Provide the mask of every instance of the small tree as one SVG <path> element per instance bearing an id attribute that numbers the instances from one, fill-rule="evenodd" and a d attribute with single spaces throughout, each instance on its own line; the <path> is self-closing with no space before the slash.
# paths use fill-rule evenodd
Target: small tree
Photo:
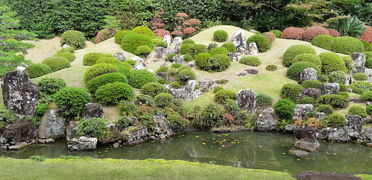
<path id="1" fill-rule="evenodd" d="M 200 31 L 201 20 L 189 18 L 189 15 L 185 13 L 177 13 L 175 18 L 176 22 L 176 26 L 173 32 L 171 33 L 175 36 L 184 36 L 188 37 L 193 35 Z"/>

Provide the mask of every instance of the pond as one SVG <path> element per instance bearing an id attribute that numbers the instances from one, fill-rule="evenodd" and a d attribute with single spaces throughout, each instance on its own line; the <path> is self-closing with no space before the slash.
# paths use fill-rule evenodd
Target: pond
<path id="1" fill-rule="evenodd" d="M 0 156 L 16 158 L 28 158 L 34 155 L 42 155 L 51 158 L 56 158 L 62 155 L 88 156 L 96 158 L 148 159 L 153 158 L 160 159 L 194 161 L 239 167 L 284 171 L 293 174 L 299 173 L 307 171 L 322 172 L 350 173 L 355 174 L 365 173 L 372 174 L 372 148 L 352 143 L 325 143 L 321 142 L 321 149 L 307 158 L 302 159 L 296 158 L 288 154 L 288 150 L 293 147 L 294 141 L 294 136 L 276 133 L 250 132 L 241 132 L 225 134 L 215 134 L 207 132 L 189 132 L 189 133 L 171 138 L 163 142 L 151 142 L 138 145 L 131 147 L 122 147 L 118 148 L 100 147 L 97 151 L 78 152 L 74 152 L 67 149 L 65 141 L 60 141 L 56 143 L 47 145 L 34 145 L 22 151 L 16 152 L 0 152 Z"/>

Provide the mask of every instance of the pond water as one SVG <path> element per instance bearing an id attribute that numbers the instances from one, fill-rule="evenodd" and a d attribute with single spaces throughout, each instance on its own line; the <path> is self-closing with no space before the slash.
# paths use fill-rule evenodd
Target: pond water
<path id="1" fill-rule="evenodd" d="M 67 155 L 88 156 L 96 158 L 146 159 L 153 158 L 159 159 L 194 161 L 239 167 L 274 170 L 288 172 L 292 174 L 308 171 L 346 173 L 358 174 L 363 173 L 372 174 L 372 148 L 352 143 L 321 143 L 321 149 L 307 158 L 302 159 L 296 158 L 288 154 L 288 150 L 293 147 L 294 141 L 294 136 L 275 133 L 249 132 L 241 132 L 225 134 L 215 134 L 207 132 L 189 132 L 189 133 L 171 138 L 163 142 L 150 142 L 130 147 L 111 148 L 107 147 L 101 147 L 97 150 L 84 152 L 74 152 L 67 149 L 65 141 L 60 141 L 56 143 L 47 145 L 34 145 L 22 151 L 16 152 L 0 152 L 0 156 L 16 158 L 28 158 L 34 155 L 42 155 L 51 158 L 56 158 L 62 155 Z"/>

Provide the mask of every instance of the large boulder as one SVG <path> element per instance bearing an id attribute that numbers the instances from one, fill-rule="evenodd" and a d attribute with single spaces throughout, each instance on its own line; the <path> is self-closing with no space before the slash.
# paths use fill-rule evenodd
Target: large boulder
<path id="1" fill-rule="evenodd" d="M 256 95 L 254 91 L 250 89 L 243 89 L 239 91 L 237 97 L 237 103 L 241 110 L 246 110 L 250 113 L 254 113 L 256 109 Z"/>
<path id="2" fill-rule="evenodd" d="M 38 138 L 43 139 L 54 138 L 52 139 L 63 137 L 65 134 L 65 119 L 64 119 L 60 110 L 56 109 L 51 109 L 47 111 L 42 118 L 41 123 L 38 130 Z"/>
<path id="3" fill-rule="evenodd" d="M 18 144 L 24 142 L 28 143 L 32 143 L 35 139 L 37 135 L 36 128 L 31 122 L 27 122 L 26 121 L 22 122 L 18 122 L 10 124 L 5 126 L 3 131 L 2 138 L 4 142 L 1 143 L 3 144 L 7 143 L 9 144 L 13 144 L 11 145 Z"/>
<path id="4" fill-rule="evenodd" d="M 135 145 L 144 142 L 148 139 L 147 134 L 148 136 L 148 131 L 147 127 L 142 125 L 143 126 L 132 126 L 128 127 L 121 132 L 124 142 L 122 143 L 125 145 Z"/>
<path id="5" fill-rule="evenodd" d="M 176 37 L 172 40 L 174 41 L 168 46 L 167 52 L 170 54 L 179 54 L 180 52 L 181 47 L 182 43 L 182 41 L 183 41 L 181 37 Z"/>
<path id="6" fill-rule="evenodd" d="M 119 60 L 119 61 L 124 62 L 126 59 L 123 53 L 117 52 L 119 53 L 116 53 L 112 56 L 114 57 Z"/>
<path id="7" fill-rule="evenodd" d="M 101 105 L 96 103 L 89 103 L 85 105 L 83 110 L 82 113 L 82 118 L 85 119 L 102 118 L 104 118 L 104 113 L 103 109 Z"/>
<path id="8" fill-rule="evenodd" d="M 78 150 L 76 151 L 85 150 L 93 150 L 97 149 L 97 145 L 98 139 L 96 138 L 92 138 L 84 136 L 82 136 L 78 138 L 73 138 L 69 141 L 68 142 L 68 148 L 71 150 Z"/>
<path id="9" fill-rule="evenodd" d="M 155 59 L 158 60 L 164 60 L 166 58 L 167 52 L 166 48 L 159 46 L 158 45 L 155 49 Z"/>
<path id="10" fill-rule="evenodd" d="M 248 46 L 247 44 L 247 40 L 244 34 L 244 31 L 242 30 L 238 30 L 238 31 L 234 33 L 232 38 L 232 42 L 235 46 L 237 48 L 237 52 L 244 54 L 249 54 Z"/>
<path id="11" fill-rule="evenodd" d="M 173 95 L 174 97 L 174 98 L 178 99 L 189 100 L 193 100 L 200 96 L 202 93 L 199 89 L 195 89 L 196 85 L 196 81 L 194 80 L 190 80 L 184 87 L 177 89 L 170 87 L 172 86 L 167 85 L 166 87 L 169 93 Z"/>
<path id="12" fill-rule="evenodd" d="M 313 152 L 318 150 L 320 146 L 320 144 L 316 137 L 316 132 L 314 129 L 308 128 L 301 128 L 303 129 L 298 129 L 295 133 L 296 140 L 295 144 L 295 148 L 308 151 L 311 152 Z"/>
<path id="13" fill-rule="evenodd" d="M 340 87 L 338 83 L 326 83 L 321 86 L 321 91 L 322 95 L 338 94 L 340 89 Z"/>
<path id="14" fill-rule="evenodd" d="M 277 129 L 280 124 L 280 123 L 277 117 L 274 112 L 274 109 L 272 108 L 267 108 L 259 115 L 256 121 L 256 129 L 260 131 L 272 131 Z"/>
<path id="15" fill-rule="evenodd" d="M 317 71 L 315 69 L 311 68 L 307 68 L 305 69 L 301 72 L 300 77 L 299 83 L 301 84 L 305 81 L 310 80 L 317 80 Z"/>
<path id="16" fill-rule="evenodd" d="M 294 119 L 299 118 L 299 119 L 303 119 L 304 118 L 306 113 L 308 112 L 312 112 L 313 110 L 313 105 L 311 104 L 297 104 L 294 110 Z"/>
<path id="17" fill-rule="evenodd" d="M 164 139 L 169 137 L 173 135 L 174 133 L 171 128 L 170 122 L 165 118 L 165 114 L 161 112 L 159 112 L 153 117 L 154 123 L 154 130 L 156 138 L 160 139 Z"/>
<path id="18" fill-rule="evenodd" d="M 304 88 L 300 94 L 300 96 L 299 94 L 300 98 L 306 97 L 307 96 L 311 97 L 315 99 L 319 98 L 321 95 L 321 90 L 316 88 Z"/>
<path id="19" fill-rule="evenodd" d="M 12 113 L 18 116 L 19 118 L 32 117 L 35 115 L 35 110 L 36 104 L 39 98 L 39 90 L 37 86 L 31 82 L 27 73 L 24 67 L 17 67 L 17 69 L 13 71 L 7 73 L 4 78 L 2 87 L 4 103 L 5 107 Z"/>
<path id="20" fill-rule="evenodd" d="M 317 135 L 317 138 L 323 140 L 331 141 L 342 142 L 346 142 L 351 140 L 349 136 L 347 131 L 343 128 L 334 128 L 328 127 L 320 130 L 319 131 Z"/>
<path id="21" fill-rule="evenodd" d="M 69 124 L 66 129 L 66 140 L 69 141 L 74 138 L 77 137 L 78 123 L 77 121 L 70 121 Z"/>
<path id="22" fill-rule="evenodd" d="M 365 71 L 366 56 L 362 53 L 358 52 L 355 52 L 351 54 L 351 58 L 353 59 L 355 66 L 355 72 L 360 73 L 364 73 Z"/>
<path id="23" fill-rule="evenodd" d="M 366 144 L 370 146 L 372 146 L 372 128 L 363 128 L 361 131 L 360 136 L 358 140 L 358 142 L 360 142 Z"/>

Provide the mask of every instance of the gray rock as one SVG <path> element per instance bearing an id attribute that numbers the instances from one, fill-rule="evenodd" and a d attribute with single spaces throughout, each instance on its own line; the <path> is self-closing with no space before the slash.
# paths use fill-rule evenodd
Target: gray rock
<path id="1" fill-rule="evenodd" d="M 6 74 L 4 80 L 2 87 L 4 103 L 5 107 L 12 113 L 16 114 L 20 118 L 29 117 L 33 117 L 35 114 L 35 110 L 36 104 L 39 98 L 39 90 L 37 86 L 31 82 L 26 72 L 24 67 L 17 67 L 17 69 Z"/>
<path id="2" fill-rule="evenodd" d="M 170 123 L 165 117 L 165 114 L 161 112 L 157 113 L 153 118 L 154 122 L 154 131 L 160 138 L 160 135 L 162 135 L 166 137 L 169 137 L 173 135 L 174 133 L 171 128 Z"/>
<path id="3" fill-rule="evenodd" d="M 55 109 L 51 109 L 47 111 L 42 118 L 41 123 L 38 130 L 38 138 L 42 139 L 55 138 L 59 138 L 64 136 L 65 134 L 65 120 L 62 115 L 60 111 L 60 110 Z"/>
<path id="4" fill-rule="evenodd" d="M 169 35 L 164 35 L 163 41 L 167 43 L 168 47 L 171 45 L 172 41 L 172 37 Z"/>
<path id="5" fill-rule="evenodd" d="M 259 71 L 255 69 L 245 69 L 244 71 L 248 73 L 249 74 L 251 74 L 255 75 L 259 73 Z"/>
<path id="6" fill-rule="evenodd" d="M 317 71 L 315 69 L 311 68 L 307 68 L 302 71 L 304 72 L 301 72 L 300 77 L 299 83 L 301 84 L 305 81 L 310 80 L 317 80 Z"/>
<path id="7" fill-rule="evenodd" d="M 353 59 L 355 66 L 355 72 L 358 73 L 364 73 L 365 71 L 366 56 L 362 53 L 358 52 L 355 52 L 351 54 L 351 58 Z"/>
<path id="8" fill-rule="evenodd" d="M 279 125 L 280 124 L 278 119 L 274 112 L 274 109 L 272 108 L 267 108 L 259 115 L 256 121 L 256 129 L 260 131 L 270 131 L 277 130 L 277 129 Z"/>
<path id="9" fill-rule="evenodd" d="M 306 151 L 300 150 L 291 149 L 291 151 L 290 149 L 288 153 L 291 155 L 295 155 L 293 156 L 300 158 L 304 158 L 308 156 L 309 156 L 310 153 Z"/>
<path id="10" fill-rule="evenodd" d="M 158 60 L 164 60 L 166 58 L 167 52 L 166 48 L 159 46 L 155 48 L 155 59 Z"/>
<path id="11" fill-rule="evenodd" d="M 167 50 L 169 54 L 179 54 L 180 52 L 181 47 L 182 43 L 182 38 L 180 37 L 176 37 L 172 40 L 174 41 L 168 46 L 168 50 Z"/>
<path id="12" fill-rule="evenodd" d="M 92 138 L 84 136 L 77 138 L 73 138 L 69 141 L 68 142 L 68 148 L 71 150 L 79 150 L 77 151 L 84 150 L 93 150 L 97 149 L 97 145 L 98 139 L 96 138 Z"/>
<path id="13" fill-rule="evenodd" d="M 229 53 L 229 55 L 230 59 L 234 62 L 238 62 L 241 58 L 241 55 L 243 55 L 239 52 L 235 52 L 233 53 Z"/>
<path id="14" fill-rule="evenodd" d="M 82 112 L 82 118 L 85 119 L 102 118 L 104 118 L 104 113 L 103 108 L 100 104 L 94 103 L 87 103 L 84 107 L 84 108 Z"/>
<path id="15" fill-rule="evenodd" d="M 315 117 L 317 120 L 321 120 L 327 117 L 328 116 L 324 113 L 322 112 L 317 112 L 315 115 Z"/>
<path id="16" fill-rule="evenodd" d="M 308 128 L 304 128 L 302 129 L 298 129 L 295 133 L 296 140 L 295 144 L 295 148 L 311 152 L 317 151 L 319 149 L 320 145 L 320 144 L 316 137 L 316 133 L 314 129 Z"/>
<path id="17" fill-rule="evenodd" d="M 308 112 L 312 112 L 313 110 L 313 105 L 311 104 L 297 104 L 294 110 L 294 119 L 298 118 L 303 119 L 306 113 Z"/>
<path id="18" fill-rule="evenodd" d="M 338 94 L 340 89 L 340 87 L 338 83 L 326 83 L 321 86 L 321 91 L 322 95 Z"/>
<path id="19" fill-rule="evenodd" d="M 248 46 L 248 54 L 251 55 L 258 55 L 259 51 L 259 50 L 255 42 L 251 42 L 253 43 L 249 43 Z"/>
<path id="20" fill-rule="evenodd" d="M 73 138 L 77 137 L 77 132 L 78 126 L 77 121 L 70 121 L 69 124 L 66 129 L 66 140 L 69 141 Z"/>
<path id="21" fill-rule="evenodd" d="M 145 60 L 139 57 L 136 56 L 131 59 L 137 62 L 136 63 L 132 68 L 134 70 L 139 70 L 146 69 L 146 67 Z"/>
<path id="22" fill-rule="evenodd" d="M 143 126 L 131 126 L 122 131 L 121 135 L 122 135 L 124 141 L 123 144 L 126 145 L 135 145 L 143 142 L 147 140 L 148 131 L 147 127 L 142 125 Z"/>
<path id="23" fill-rule="evenodd" d="M 238 30 L 238 31 L 234 33 L 232 38 L 232 42 L 235 46 L 237 48 L 237 52 L 244 54 L 249 54 L 248 48 L 247 41 L 246 37 L 244 35 L 244 31 L 242 30 Z"/>
<path id="24" fill-rule="evenodd" d="M 199 90 L 194 88 L 196 87 L 196 81 L 194 80 L 189 80 L 185 87 L 179 89 L 175 89 L 168 85 L 165 87 L 169 90 L 167 91 L 174 96 L 174 98 L 178 99 L 189 100 L 193 100 L 200 96 L 203 93 Z"/>
<path id="25" fill-rule="evenodd" d="M 208 81 L 210 80 L 205 80 L 203 81 L 198 81 L 199 89 L 200 89 L 205 92 L 211 90 L 215 88 L 215 83 L 216 85 L 215 81 L 212 80 Z"/>
<path id="26" fill-rule="evenodd" d="M 186 61 L 184 59 L 184 55 L 177 55 L 173 57 L 173 62 L 175 63 L 182 64 L 182 65 L 186 64 Z"/>
<path id="27" fill-rule="evenodd" d="M 14 151 L 21 150 L 27 148 L 30 144 L 23 142 L 16 144 L 8 147 L 8 149 Z"/>
<path id="28" fill-rule="evenodd" d="M 22 142 L 26 142 L 29 143 L 33 141 L 34 141 L 37 136 L 37 130 L 36 128 L 31 122 L 27 121 L 28 122 L 22 121 L 24 122 L 18 122 L 11 124 L 5 126 L 3 132 L 2 137 L 7 140 L 5 141 L 10 144 L 18 144 Z"/>
<path id="29" fill-rule="evenodd" d="M 321 96 L 321 92 L 320 89 L 314 88 L 304 88 L 300 94 L 300 96 L 299 94 L 300 98 L 306 97 L 307 96 L 311 97 L 315 99 L 319 98 Z"/>
<path id="30" fill-rule="evenodd" d="M 50 138 L 46 139 L 38 139 L 37 142 L 41 144 L 48 144 L 53 143 L 56 141 L 54 139 Z"/>
<path id="31" fill-rule="evenodd" d="M 367 75 L 368 76 L 368 80 L 367 81 L 371 82 L 372 80 L 372 69 L 368 68 L 365 68 L 365 72 Z"/>
<path id="32" fill-rule="evenodd" d="M 239 91 L 237 97 L 237 103 L 241 110 L 246 110 L 250 113 L 254 113 L 256 110 L 256 95 L 254 91 L 250 89 L 243 89 Z"/>
<path id="33" fill-rule="evenodd" d="M 126 59 L 123 53 L 117 52 L 119 53 L 116 53 L 112 56 L 114 57 L 120 61 L 122 62 L 126 61 Z"/>
<path id="34" fill-rule="evenodd" d="M 347 120 L 347 125 L 345 126 L 348 126 L 353 129 L 357 131 L 361 131 L 363 124 L 363 120 L 361 116 L 357 115 L 347 115 L 345 116 Z"/>
<path id="35" fill-rule="evenodd" d="M 344 142 L 350 141 L 350 138 L 347 131 L 343 128 L 332 128 L 329 127 L 321 129 L 317 135 L 318 139 L 327 140 L 329 141 Z"/>
<path id="36" fill-rule="evenodd" d="M 372 128 L 364 128 L 361 130 L 360 137 L 358 140 L 359 142 L 367 144 L 372 143 Z"/>

